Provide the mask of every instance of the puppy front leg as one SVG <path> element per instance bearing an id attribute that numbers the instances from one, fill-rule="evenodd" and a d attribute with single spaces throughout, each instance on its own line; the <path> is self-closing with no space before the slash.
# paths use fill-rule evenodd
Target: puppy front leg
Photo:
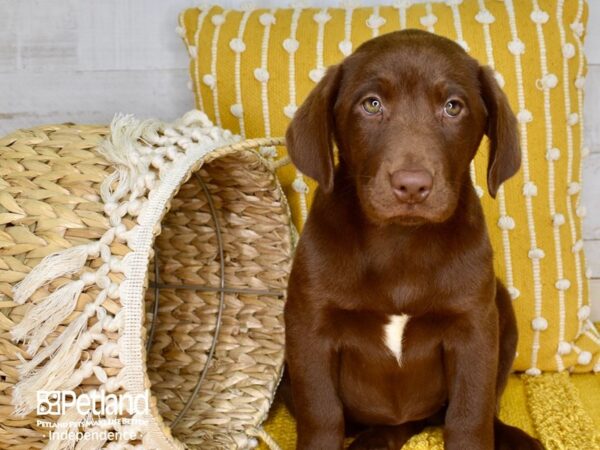
<path id="1" fill-rule="evenodd" d="M 315 336 L 314 332 L 308 328 L 301 327 L 298 323 L 291 324 L 286 319 L 286 360 L 291 382 L 293 401 L 297 423 L 297 450 L 339 450 L 343 449 L 344 423 L 342 404 L 337 394 L 336 380 L 338 371 L 337 362 L 337 354 L 329 341 L 321 336 Z"/>
<path id="2" fill-rule="evenodd" d="M 444 339 L 444 359 L 449 401 L 445 419 L 444 436 L 446 450 L 492 450 L 494 446 L 493 427 L 496 403 L 496 384 L 498 361 L 498 314 L 495 308 L 490 307 L 483 311 L 471 311 L 451 325 Z"/>

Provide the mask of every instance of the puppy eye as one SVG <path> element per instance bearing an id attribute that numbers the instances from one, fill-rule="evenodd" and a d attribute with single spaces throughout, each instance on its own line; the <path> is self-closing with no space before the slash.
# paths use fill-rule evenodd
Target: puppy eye
<path id="1" fill-rule="evenodd" d="M 370 97 L 363 101 L 362 106 L 365 111 L 366 112 L 371 115 L 377 114 L 377 113 L 381 112 L 382 108 L 382 104 L 380 100 L 378 98 L 374 97 Z"/>
<path id="2" fill-rule="evenodd" d="M 444 106 L 444 111 L 447 116 L 452 117 L 457 117 L 460 113 L 462 111 L 463 107 L 462 103 L 458 100 L 453 99 L 446 102 Z"/>

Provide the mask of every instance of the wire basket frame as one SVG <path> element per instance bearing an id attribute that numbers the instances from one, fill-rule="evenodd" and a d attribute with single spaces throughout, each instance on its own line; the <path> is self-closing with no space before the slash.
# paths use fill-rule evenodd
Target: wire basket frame
<path id="1" fill-rule="evenodd" d="M 150 327 L 146 344 L 146 351 L 149 352 L 152 346 L 155 335 L 160 302 L 160 290 L 165 289 L 183 289 L 204 292 L 215 292 L 219 294 L 219 300 L 213 336 L 204 366 L 192 391 L 184 405 L 170 425 L 173 430 L 190 408 L 196 398 L 205 379 L 214 356 L 218 341 L 225 301 L 225 294 L 235 294 L 268 295 L 281 298 L 285 295 L 282 290 L 272 289 L 263 289 L 233 288 L 225 286 L 225 266 L 224 247 L 220 223 L 212 196 L 201 175 L 196 171 L 192 176 L 198 181 L 207 200 L 212 221 L 215 227 L 219 262 L 219 287 L 190 284 L 173 284 L 160 282 L 160 269 L 157 258 L 159 251 L 154 245 L 154 281 L 148 285 L 153 291 L 152 313 Z M 283 145 L 283 138 L 260 139 L 261 145 Z"/>

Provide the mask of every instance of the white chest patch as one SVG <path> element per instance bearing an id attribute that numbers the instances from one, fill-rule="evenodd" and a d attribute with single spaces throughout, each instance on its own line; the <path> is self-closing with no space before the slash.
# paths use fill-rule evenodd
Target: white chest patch
<path id="1" fill-rule="evenodd" d="M 393 315 L 389 316 L 389 322 L 384 327 L 384 334 L 385 344 L 397 360 L 400 366 L 402 363 L 402 344 L 405 328 L 410 316 L 402 314 L 404 315 Z"/>

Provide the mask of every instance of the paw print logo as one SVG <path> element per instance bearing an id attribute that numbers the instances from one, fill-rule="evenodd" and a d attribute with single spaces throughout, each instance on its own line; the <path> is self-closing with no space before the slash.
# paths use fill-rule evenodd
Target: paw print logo
<path id="1" fill-rule="evenodd" d="M 37 415 L 60 415 L 61 412 L 60 409 L 61 400 L 60 391 L 37 391 L 37 407 L 36 409 Z"/>

